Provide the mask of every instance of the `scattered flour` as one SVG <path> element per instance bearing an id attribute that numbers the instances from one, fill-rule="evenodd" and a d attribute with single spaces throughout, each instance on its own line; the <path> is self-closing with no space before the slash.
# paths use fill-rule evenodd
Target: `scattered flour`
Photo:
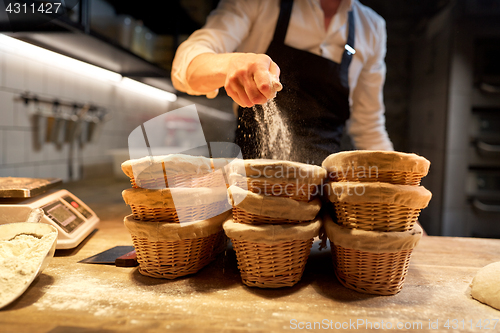
<path id="1" fill-rule="evenodd" d="M 260 157 L 278 160 L 290 160 L 292 143 L 291 140 L 291 134 L 288 126 L 285 122 L 280 111 L 273 99 L 262 105 L 262 113 L 257 107 L 253 107 L 255 119 L 258 124 L 261 135 L 260 147 Z"/>
<path id="2" fill-rule="evenodd" d="M 30 281 L 50 249 L 58 233 L 45 234 L 41 239 L 31 235 L 22 234 L 17 236 L 10 240 L 6 240 L 0 241 L 0 306 L 12 300 L 12 298 L 25 288 Z"/>

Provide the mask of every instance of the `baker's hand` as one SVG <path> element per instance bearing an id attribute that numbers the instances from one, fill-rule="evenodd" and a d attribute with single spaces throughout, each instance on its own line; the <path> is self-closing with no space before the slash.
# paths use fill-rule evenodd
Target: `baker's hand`
<path id="1" fill-rule="evenodd" d="M 275 97 L 277 91 L 281 91 L 282 87 L 279 81 L 280 70 L 276 63 L 274 63 L 270 57 L 264 54 L 242 53 L 234 53 L 230 59 L 228 65 L 226 78 L 224 86 L 228 95 L 238 104 L 243 107 L 251 107 L 256 104 L 263 104 Z"/>

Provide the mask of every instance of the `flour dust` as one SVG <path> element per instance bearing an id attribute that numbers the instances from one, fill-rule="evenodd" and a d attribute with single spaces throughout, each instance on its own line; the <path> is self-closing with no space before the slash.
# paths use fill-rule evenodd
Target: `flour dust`
<path id="1" fill-rule="evenodd" d="M 278 160 L 289 160 L 291 155 L 291 149 L 292 145 L 291 138 L 291 132 L 273 98 L 265 104 L 261 105 L 261 111 L 255 105 L 253 109 L 255 117 L 260 133 L 260 158 L 266 158 Z"/>

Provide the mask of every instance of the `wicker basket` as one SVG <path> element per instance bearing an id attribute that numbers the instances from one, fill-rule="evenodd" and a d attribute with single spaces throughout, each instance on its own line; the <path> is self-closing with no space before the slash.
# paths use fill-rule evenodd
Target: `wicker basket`
<path id="1" fill-rule="evenodd" d="M 143 221 L 162 222 L 178 223 L 181 222 L 189 222 L 207 219 L 220 214 L 231 209 L 231 205 L 227 201 L 227 196 L 226 187 L 221 188 L 180 188 L 156 190 L 140 189 L 127 189 L 121 192 L 126 204 L 130 206 L 135 219 Z"/>
<path id="2" fill-rule="evenodd" d="M 140 273 L 150 277 L 171 279 L 195 273 L 212 261 L 220 253 L 226 249 L 227 243 L 227 239 L 221 227 L 221 223 L 228 214 L 211 219 L 211 225 L 199 228 L 193 231 L 183 239 L 174 239 L 175 232 L 166 235 L 165 239 L 160 239 L 163 237 L 150 237 L 156 234 L 150 232 L 150 228 L 161 228 L 165 226 L 165 223 L 158 222 L 154 223 L 149 222 L 145 223 L 136 220 L 130 215 L 125 218 L 125 224 L 131 233 L 133 244 L 136 250 Z M 189 234 L 188 229 L 183 232 Z M 169 229 L 163 232 L 168 232 Z M 152 226 L 156 224 L 159 226 Z"/>
<path id="3" fill-rule="evenodd" d="M 348 229 L 336 225 L 328 215 L 325 219 L 325 229 L 331 244 L 332 257 L 336 275 L 338 279 L 345 287 L 364 293 L 382 295 L 394 295 L 402 289 L 408 270 L 412 250 L 418 242 L 422 234 L 422 229 L 417 225 L 411 231 L 389 233 Z"/>
<path id="4" fill-rule="evenodd" d="M 410 154 L 398 152 L 382 151 L 347 151 L 330 155 L 323 161 L 322 166 L 328 171 L 328 180 L 338 182 L 344 181 L 367 182 L 384 182 L 392 184 L 418 186 L 422 178 L 427 175 L 430 164 L 428 160 L 415 154 Z"/>
<path id="5" fill-rule="evenodd" d="M 320 220 L 295 226 L 278 226 L 274 225 L 258 226 L 252 226 L 236 223 L 229 219 L 223 225 L 227 235 L 231 239 L 236 254 L 243 283 L 249 287 L 272 288 L 289 287 L 295 285 L 302 277 L 314 238 L 318 233 L 321 224 Z"/>
<path id="6" fill-rule="evenodd" d="M 226 171 L 230 185 L 235 185 L 258 194 L 291 198 L 300 201 L 312 201 L 319 193 L 326 177 L 326 170 L 318 166 L 295 162 L 275 160 L 259 159 L 250 159 L 248 160 L 243 160 L 243 163 L 233 163 L 227 166 Z"/>
<path id="7" fill-rule="evenodd" d="M 372 231 L 397 232 L 411 230 L 417 221 L 421 210 L 394 204 L 365 203 L 359 204 L 353 204 L 338 202 L 334 204 L 337 219 L 337 223 L 342 226 L 353 229 L 358 229 Z"/>
<path id="8" fill-rule="evenodd" d="M 292 286 L 299 282 L 303 274 L 313 241 L 312 238 L 308 240 L 291 241 L 272 244 L 258 243 L 253 242 L 232 240 L 233 246 L 236 252 L 238 263 L 238 267 L 241 273 L 242 282 L 246 285 L 251 287 L 270 288 L 276 288 Z"/>
<path id="9" fill-rule="evenodd" d="M 252 192 L 258 194 L 262 194 L 268 196 L 276 196 L 290 198 L 294 200 L 308 202 L 314 199 L 321 191 L 322 184 L 317 185 L 315 184 L 300 184 L 297 182 L 289 182 L 285 180 L 281 181 L 271 181 L 264 178 L 262 179 L 247 178 L 247 181 L 239 181 L 233 184 L 242 188 L 247 189 Z"/>
<path id="10" fill-rule="evenodd" d="M 377 173 L 370 177 L 359 177 L 356 175 L 348 174 L 341 176 L 333 175 L 328 179 L 335 182 L 349 181 L 362 182 L 384 182 L 392 184 L 407 185 L 417 186 L 420 185 L 421 179 L 427 174 L 421 173 L 408 172 L 394 171 L 380 171 Z"/>
<path id="11" fill-rule="evenodd" d="M 298 224 L 313 220 L 317 215 L 321 208 L 321 201 L 317 199 L 309 202 L 292 200 L 292 198 L 268 196 L 247 191 L 233 184 L 229 189 L 228 203 L 233 206 L 233 211 L 234 221 L 238 223 L 253 224 Z"/>
<path id="12" fill-rule="evenodd" d="M 347 228 L 371 231 L 398 232 L 411 230 L 416 223 L 421 210 L 426 207 L 431 198 L 431 193 L 423 187 L 419 186 L 396 185 L 383 183 L 353 183 L 339 182 L 337 183 L 330 183 L 330 192 L 329 199 L 333 202 L 337 219 L 337 223 Z"/>
<path id="13" fill-rule="evenodd" d="M 195 188 L 204 187 L 212 187 L 225 186 L 225 181 L 222 172 L 213 172 L 205 174 L 191 174 L 173 175 L 169 177 L 165 176 L 161 178 L 149 179 L 140 179 L 140 187 L 133 176 L 130 180 L 133 188 L 157 189 L 173 187 Z"/>
<path id="14" fill-rule="evenodd" d="M 124 162 L 121 167 L 124 173 L 129 177 L 134 188 L 157 189 L 181 187 L 185 188 L 214 187 L 218 187 L 225 186 L 223 171 L 224 166 L 231 162 L 223 158 L 213 159 L 200 156 L 192 156 L 181 154 L 172 154 L 162 156 L 150 156 Z"/>
<path id="15" fill-rule="evenodd" d="M 391 253 L 373 253 L 349 249 L 331 244 L 332 256 L 336 275 L 341 284 L 348 288 L 364 293 L 383 295 L 393 295 L 397 293 L 402 289 L 408 270 L 412 250 L 407 250 Z"/>
<path id="16" fill-rule="evenodd" d="M 227 205 L 226 201 L 220 201 L 214 203 L 195 206 L 172 208 L 152 208 L 142 205 L 130 204 L 133 216 L 137 220 L 157 222 L 180 223 L 179 216 L 182 216 L 183 222 L 191 222 L 210 218 L 219 214 L 223 211 L 227 210 Z"/>
<path id="17" fill-rule="evenodd" d="M 299 224 L 305 222 L 309 221 L 303 221 L 281 218 L 276 218 L 265 216 L 250 213 L 239 207 L 233 207 L 233 216 L 234 222 L 238 223 L 242 223 L 255 225 L 268 224 Z"/>

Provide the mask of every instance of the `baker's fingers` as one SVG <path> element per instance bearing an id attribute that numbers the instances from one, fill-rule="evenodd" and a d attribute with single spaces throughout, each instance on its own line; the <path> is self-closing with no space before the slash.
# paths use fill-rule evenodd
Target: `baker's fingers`
<path id="1" fill-rule="evenodd" d="M 272 75 L 279 79 L 280 73 L 280 69 L 278 65 L 273 61 L 272 60 L 269 67 L 269 71 L 271 74 Z"/>
<path id="2" fill-rule="evenodd" d="M 280 69 L 278 65 L 274 62 L 272 61 L 269 68 L 269 72 L 271 77 L 271 84 L 274 95 L 278 92 L 282 90 L 283 87 L 279 80 L 280 73 Z"/>
<path id="3" fill-rule="evenodd" d="M 228 95 L 229 96 L 239 105 L 243 107 L 251 107 L 254 105 L 250 100 L 248 97 L 242 84 L 235 78 L 236 79 L 231 79 L 226 83 L 225 88 Z"/>
<path id="4" fill-rule="evenodd" d="M 245 86 L 247 92 L 252 102 L 255 102 L 255 104 L 262 104 L 267 102 L 267 100 L 273 97 L 274 92 L 272 88 L 272 83 L 270 79 L 269 73 L 267 71 L 259 70 L 254 73 Z"/>

